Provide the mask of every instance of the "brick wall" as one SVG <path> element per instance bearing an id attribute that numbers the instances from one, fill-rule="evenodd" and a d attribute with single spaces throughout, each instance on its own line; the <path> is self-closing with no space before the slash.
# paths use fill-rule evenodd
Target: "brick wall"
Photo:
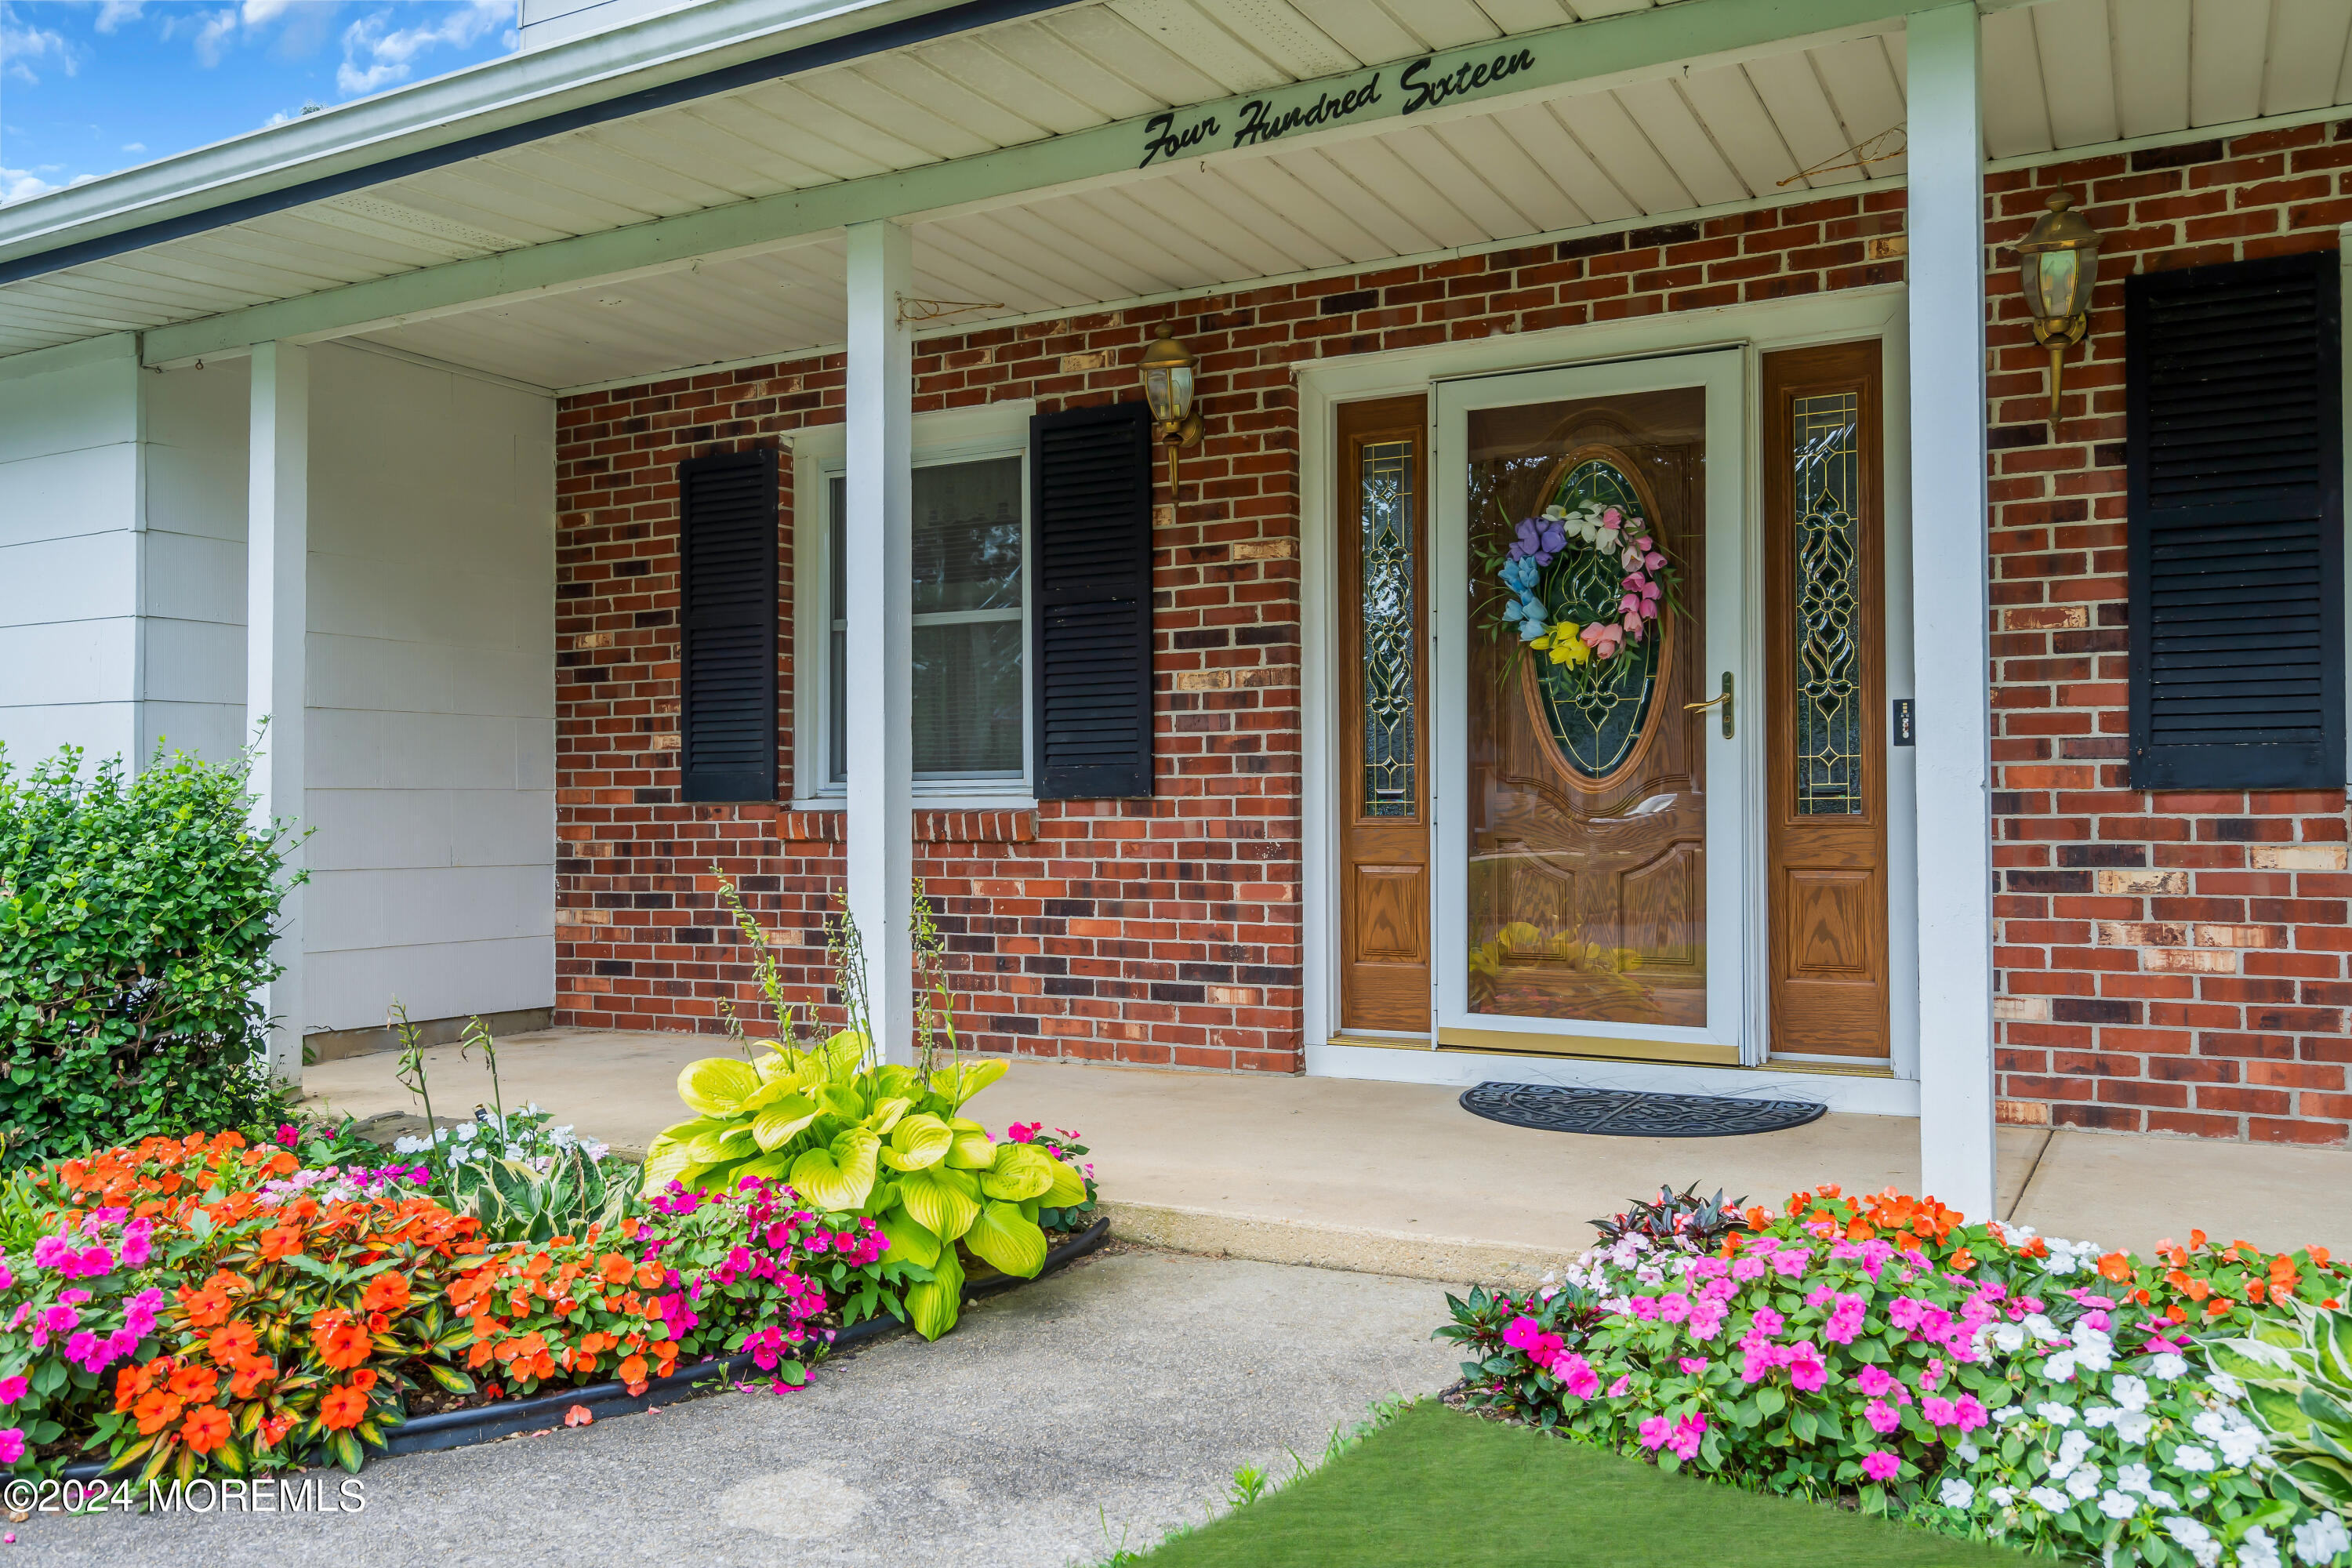
<path id="1" fill-rule="evenodd" d="M 1081 803 L 919 825 L 918 866 L 939 898 L 984 1047 L 1139 1063 L 1294 1070 L 1300 1065 L 1297 427 L 1290 372 L 1299 361 L 1894 281 L 1901 279 L 1901 193 L 1811 201 L 1738 216 L 926 342 L 916 364 L 920 409 L 1033 396 L 1043 405 L 1132 396 L 1132 361 L 1163 319 L 1200 353 L 1207 447 L 1184 456 L 1182 497 L 1157 529 L 1159 796 L 1150 803 Z M 2131 271 L 2335 245 L 2352 130 L 2317 126 L 1989 176 L 1990 238 L 2013 243 L 2056 185 L 2074 190 L 2107 241 L 2091 342 L 2069 354 L 2063 418 L 2047 424 L 2044 355 L 2031 344 L 2006 253 L 1991 257 L 1995 744 L 2001 1115 L 2011 1121 L 2295 1142 L 2341 1142 L 2348 1131 L 2346 816 L 2341 795 L 2144 795 L 2125 787 L 2121 279 Z M 838 358 L 690 376 L 566 400 L 561 414 L 559 1017 L 576 1025 L 716 1029 L 719 1000 L 753 1001 L 739 941 L 713 909 L 711 860 L 740 879 L 800 996 L 823 994 L 818 916 L 843 873 L 832 819 L 758 806 L 688 806 L 676 801 L 676 462 L 840 418 Z M 788 635 L 778 650 L 787 700 L 793 686 Z M 791 573 L 788 458 L 783 562 Z"/>
<path id="2" fill-rule="evenodd" d="M 1899 280 L 1900 193 L 1803 201 L 1749 215 L 924 342 L 915 363 L 919 411 L 1034 397 L 1042 407 L 1135 396 L 1134 363 L 1157 323 L 1170 320 L 1199 357 L 1205 446 L 1185 454 L 1176 504 L 1162 490 L 1155 538 L 1158 785 L 1150 802 L 1045 803 L 1032 814 L 943 814 L 919 826 L 918 868 L 938 902 L 982 1047 L 1060 1057 L 1209 1068 L 1297 1070 L 1302 1065 L 1297 406 L 1291 370 L 1300 361 Z M 839 421 L 844 368 L 839 356 L 671 379 L 565 399 L 559 415 L 559 1021 L 590 1026 L 716 1030 L 722 999 L 759 1017 L 741 942 L 715 906 L 713 862 L 739 881 L 798 997 L 823 997 L 822 912 L 843 875 L 834 819 L 763 805 L 693 805 L 677 799 L 677 463 L 693 454 L 767 443 L 800 426 Z M 783 603 L 792 602 L 790 455 L 782 496 Z M 789 629 L 778 646 L 783 700 L 794 691 Z M 781 767 L 793 777 L 788 725 Z"/>
<path id="3" fill-rule="evenodd" d="M 2352 121 L 2070 162 L 1990 176 L 1990 241 L 2013 244 L 2055 187 L 2068 188 L 2105 238 L 2090 341 L 2068 354 L 2060 421 L 2049 424 L 2045 353 L 2032 345 L 2011 265 L 1992 268 L 1991 523 L 2000 1046 L 1998 1075 L 2003 1120 L 2293 1142 L 2342 1142 L 2352 1111 L 2344 1079 L 2347 1039 L 2346 802 L 2343 792 L 2149 794 L 2128 789 L 2122 280 L 2131 273 L 2337 246 L 2337 226 L 2352 218 Z"/>

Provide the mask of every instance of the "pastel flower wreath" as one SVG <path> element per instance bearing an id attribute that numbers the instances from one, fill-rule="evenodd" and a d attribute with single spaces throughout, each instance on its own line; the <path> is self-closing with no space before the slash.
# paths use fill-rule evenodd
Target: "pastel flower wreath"
<path id="1" fill-rule="evenodd" d="M 1547 654 L 1550 664 L 1590 679 L 1601 674 L 1600 668 L 1646 639 L 1665 606 L 1673 602 L 1674 570 L 1644 520 L 1596 498 L 1547 505 L 1539 515 L 1518 521 L 1506 552 L 1490 565 L 1504 591 L 1499 628 L 1513 631 L 1528 650 Z M 1619 599 L 1607 612 L 1580 624 L 1570 616 L 1580 610 L 1576 587 L 1589 556 L 1611 557 L 1622 574 Z"/>

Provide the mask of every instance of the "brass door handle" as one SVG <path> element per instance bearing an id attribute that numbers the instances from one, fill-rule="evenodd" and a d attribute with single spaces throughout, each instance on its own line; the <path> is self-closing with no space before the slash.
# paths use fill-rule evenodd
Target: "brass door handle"
<path id="1" fill-rule="evenodd" d="M 1706 701 L 1684 704 L 1685 710 L 1693 712 L 1719 708 L 1721 712 L 1721 733 L 1724 739 L 1733 739 L 1735 709 L 1734 691 L 1734 676 L 1728 670 L 1722 675 L 1720 695 Z"/>

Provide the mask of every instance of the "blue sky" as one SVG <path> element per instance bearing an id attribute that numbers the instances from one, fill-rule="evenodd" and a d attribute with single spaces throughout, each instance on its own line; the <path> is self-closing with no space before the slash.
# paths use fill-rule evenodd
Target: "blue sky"
<path id="1" fill-rule="evenodd" d="M 505 54 L 514 47 L 515 0 L 0 0 L 0 202 L 16 200 L 231 137 L 299 114 L 306 104 L 331 106 Z"/>

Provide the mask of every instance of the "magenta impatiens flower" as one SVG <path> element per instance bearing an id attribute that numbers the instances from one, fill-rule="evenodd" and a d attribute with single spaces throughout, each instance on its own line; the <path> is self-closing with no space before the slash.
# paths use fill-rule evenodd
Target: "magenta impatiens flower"
<path id="1" fill-rule="evenodd" d="M 0 1429 L 0 1464 L 14 1465 L 23 1458 L 27 1447 L 25 1433 L 18 1427 Z"/>
<path id="2" fill-rule="evenodd" d="M 13 1405 L 24 1399 L 28 1389 L 28 1377 L 20 1374 L 0 1379 L 0 1405 Z"/>
<path id="3" fill-rule="evenodd" d="M 1871 1479 L 1882 1482 L 1895 1479 L 1901 1468 L 1901 1461 L 1898 1456 L 1885 1451 L 1874 1451 L 1864 1457 L 1861 1461 L 1862 1470 Z"/>
<path id="4" fill-rule="evenodd" d="M 1591 1399 L 1600 1391 L 1599 1376 L 1583 1356 L 1572 1352 L 1559 1355 L 1552 1367 L 1554 1373 L 1560 1381 L 1568 1393 L 1580 1399 Z"/>
<path id="5" fill-rule="evenodd" d="M 1696 1376 L 1703 1374 L 1710 1363 L 1709 1358 L 1683 1356 L 1678 1359 L 1678 1367 L 1685 1374 Z"/>
<path id="6" fill-rule="evenodd" d="M 1855 1376 L 1856 1386 L 1865 1395 L 1875 1398 L 1884 1396 L 1899 1386 L 1898 1381 L 1883 1368 L 1875 1365 L 1865 1365 Z"/>
<path id="7" fill-rule="evenodd" d="M 1894 1432 L 1900 1425 L 1900 1413 L 1883 1399 L 1874 1398 L 1867 1406 L 1864 1413 L 1868 1424 L 1882 1436 Z"/>
<path id="8" fill-rule="evenodd" d="M 1792 1386 L 1801 1392 L 1818 1392 L 1825 1385 L 1829 1375 L 1828 1366 L 1818 1346 L 1808 1340 L 1787 1348 L 1786 1358 Z"/>

